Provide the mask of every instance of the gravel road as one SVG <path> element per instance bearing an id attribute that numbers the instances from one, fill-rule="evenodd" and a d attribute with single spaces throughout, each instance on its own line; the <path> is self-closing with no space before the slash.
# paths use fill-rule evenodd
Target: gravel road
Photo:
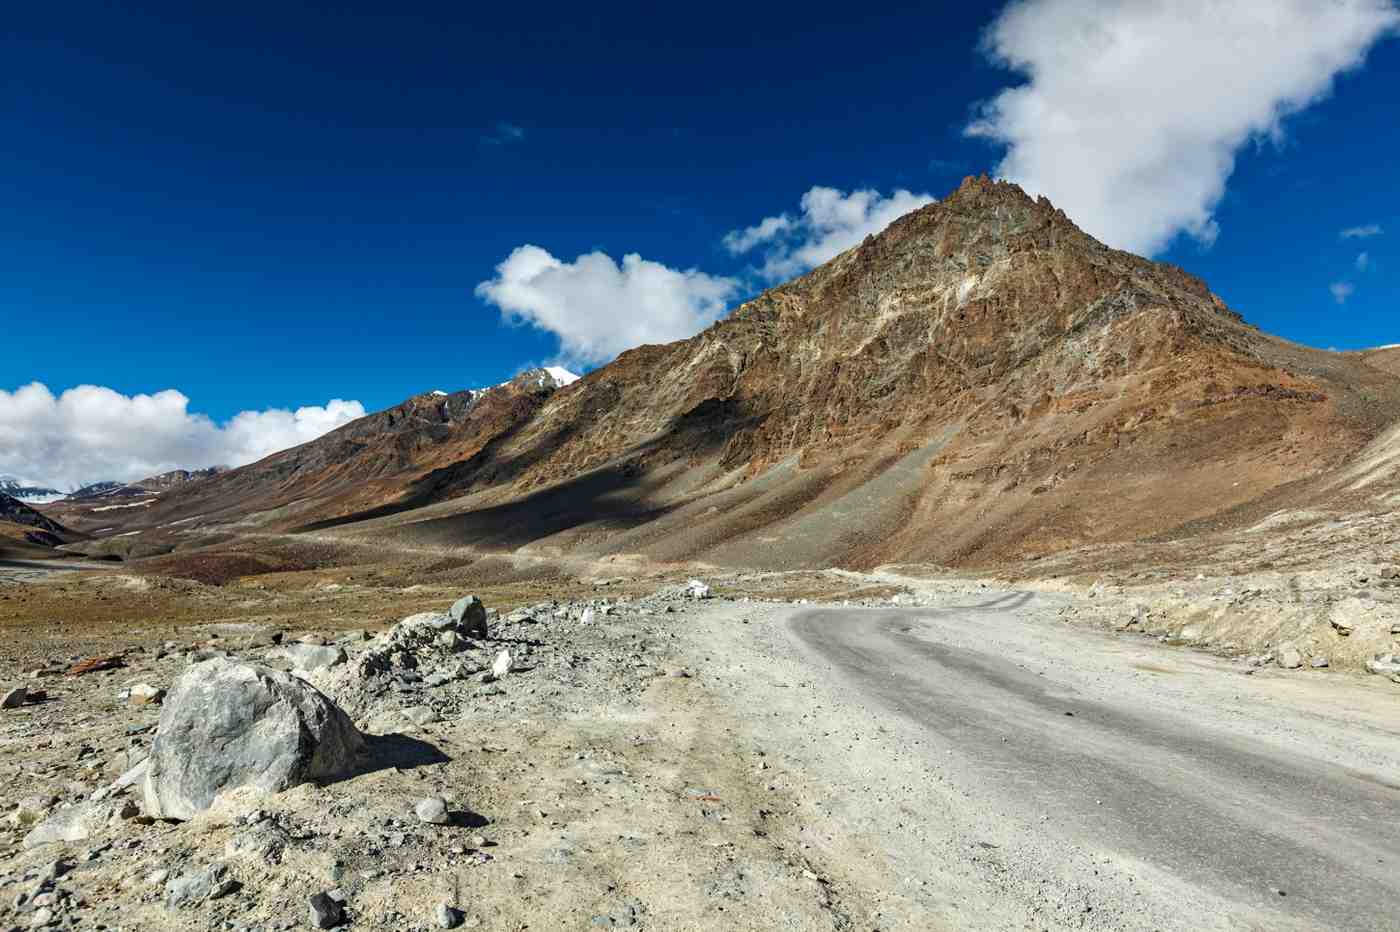
<path id="1" fill-rule="evenodd" d="M 886 927 L 1280 929 L 1392 929 L 1400 912 L 1400 837 L 1392 830 L 1400 801 L 1400 698 L 1392 685 L 1326 673 L 1247 672 L 1233 662 L 1138 636 L 1082 630 L 1053 620 L 1057 598 L 1028 592 L 940 598 L 927 608 L 893 610 L 752 608 L 729 663 L 712 671 L 751 708 L 763 710 L 755 736 L 786 757 L 811 806 L 811 834 L 831 856 L 848 864 L 852 881 L 884 901 Z"/>

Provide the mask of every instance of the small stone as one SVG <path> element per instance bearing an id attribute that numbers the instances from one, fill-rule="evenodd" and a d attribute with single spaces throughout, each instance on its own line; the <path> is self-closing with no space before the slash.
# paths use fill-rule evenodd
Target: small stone
<path id="1" fill-rule="evenodd" d="M 1315 669 L 1324 669 L 1329 667 L 1329 659 L 1325 657 L 1313 657 L 1310 662 L 1310 666 Z"/>
<path id="2" fill-rule="evenodd" d="M 34 824 L 43 819 L 49 810 L 58 803 L 58 798 L 50 795 L 33 795 L 20 800 L 16 805 L 9 818 L 12 823 L 19 826 L 26 826 Z"/>
<path id="3" fill-rule="evenodd" d="M 1378 655 L 1365 663 L 1365 668 L 1373 674 L 1393 677 L 1400 674 L 1400 661 L 1392 653 Z"/>
<path id="4" fill-rule="evenodd" d="M 401 713 L 405 719 L 417 725 L 423 725 L 440 721 L 441 717 L 435 710 L 428 706 L 420 705 L 404 709 Z"/>
<path id="5" fill-rule="evenodd" d="M 41 885 L 50 885 L 71 871 L 73 864 L 61 859 L 49 863 L 40 870 L 39 881 Z"/>
<path id="6" fill-rule="evenodd" d="M 464 638 L 456 631 L 447 631 L 438 636 L 437 641 L 439 646 L 450 652 L 456 653 L 466 650 L 470 645 L 470 641 Z"/>
<path id="7" fill-rule="evenodd" d="M 449 611 L 451 617 L 458 625 L 461 632 L 467 636 L 480 639 L 486 638 L 488 634 L 487 625 L 487 612 L 481 600 L 472 594 L 460 599 L 452 605 Z"/>
<path id="8" fill-rule="evenodd" d="M 55 918 L 54 912 L 50 909 L 46 907 L 37 910 L 31 915 L 30 924 L 31 928 L 39 928 L 51 924 Z"/>
<path id="9" fill-rule="evenodd" d="M 464 914 L 455 908 L 447 904 L 441 904 L 437 910 L 436 920 L 439 927 L 445 929 L 453 929 L 459 927 L 462 923 L 464 918 Z"/>
<path id="10" fill-rule="evenodd" d="M 446 801 L 439 797 L 432 797 L 421 800 L 415 807 L 415 812 L 420 821 L 430 824 L 441 825 L 448 824 L 450 820 Z"/>
<path id="11" fill-rule="evenodd" d="M 702 600 L 711 598 L 712 594 L 711 587 L 699 580 L 693 579 L 687 583 L 685 593 L 686 597 L 693 599 Z"/>
<path id="12" fill-rule="evenodd" d="M 297 672 L 313 672 L 338 666 L 348 661 L 348 655 L 342 647 L 307 643 L 303 641 L 283 646 L 273 653 L 289 660 Z"/>
<path id="13" fill-rule="evenodd" d="M 340 925 L 344 919 L 343 906 L 324 891 L 311 897 L 309 901 L 309 924 L 315 929 L 329 929 Z"/>
<path id="14" fill-rule="evenodd" d="M 191 871 L 176 878 L 168 880 L 165 886 L 165 904 L 168 909 L 177 909 L 203 901 L 222 898 L 238 888 L 237 882 L 228 876 L 228 867 L 223 864 L 217 863 L 204 868 Z"/>
<path id="15" fill-rule="evenodd" d="M 1279 646 L 1276 651 L 1275 658 L 1279 667 L 1286 669 L 1298 669 L 1302 664 L 1302 657 L 1299 651 L 1291 644 L 1286 643 Z"/>
<path id="16" fill-rule="evenodd" d="M 147 705 L 163 703 L 167 691 L 142 682 L 130 688 L 128 695 L 128 703 L 132 705 Z"/>
<path id="17" fill-rule="evenodd" d="M 88 840 L 103 831 L 115 814 L 112 804 L 102 801 L 87 801 L 66 809 L 58 810 L 24 837 L 22 844 L 26 850 L 52 843 L 68 843 Z"/>
<path id="18" fill-rule="evenodd" d="M 502 650 L 498 655 L 492 667 L 491 673 L 498 679 L 502 678 L 514 669 L 514 659 L 508 650 Z"/>
<path id="19" fill-rule="evenodd" d="M 6 692 L 0 700 L 0 709 L 13 709 L 22 706 L 28 697 L 28 691 L 26 687 L 19 686 L 13 688 Z"/>

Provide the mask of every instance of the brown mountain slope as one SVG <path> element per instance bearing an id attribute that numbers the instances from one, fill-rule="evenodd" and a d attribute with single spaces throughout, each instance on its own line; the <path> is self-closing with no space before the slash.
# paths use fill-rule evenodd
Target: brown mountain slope
<path id="1" fill-rule="evenodd" d="M 635 349 L 581 381 L 552 393 L 506 392 L 453 428 L 435 427 L 416 399 L 313 443 L 175 494 L 154 517 L 164 521 L 254 516 L 263 525 L 507 550 L 522 547 L 778 567 L 897 562 L 988 563 L 1027 558 L 1088 544 L 1146 539 L 1213 527 L 1250 505 L 1331 475 L 1400 413 L 1400 377 L 1367 356 L 1314 352 L 1251 329 L 1192 275 L 1097 244 L 1045 200 L 1033 201 L 1014 185 L 969 178 L 951 197 L 900 219 L 882 233 L 802 278 L 767 292 L 690 341 Z"/>
<path id="2" fill-rule="evenodd" d="M 449 394 L 425 393 L 344 426 L 316 440 L 238 469 L 209 471 L 186 483 L 163 482 L 163 488 L 130 507 L 87 507 L 82 503 L 61 503 L 51 507 L 74 526 L 116 532 L 232 524 L 256 525 L 279 529 L 316 521 L 324 521 L 399 501 L 405 490 L 429 471 L 471 456 L 487 443 L 530 417 L 558 383 L 548 373 L 536 368 L 494 388 Z"/>
<path id="3" fill-rule="evenodd" d="M 361 528 L 439 542 L 516 547 L 543 541 L 568 549 L 761 565 L 870 564 L 895 561 L 990 562 L 1027 557 L 1085 543 L 1142 538 L 1221 514 L 1279 488 L 1339 466 L 1400 412 L 1400 379 L 1357 359 L 1290 345 L 1247 326 L 1198 280 L 1178 269 L 1105 248 L 1045 201 L 1031 201 L 1016 186 L 969 178 L 951 198 L 911 214 L 820 269 L 759 297 L 691 341 L 635 350 L 551 398 L 528 423 L 471 459 L 425 477 L 418 490 L 428 499 L 465 498 Z"/>
<path id="4" fill-rule="evenodd" d="M 72 531 L 26 504 L 8 495 L 0 494 L 0 557 L 32 557 L 51 548 L 70 542 L 78 537 Z"/>

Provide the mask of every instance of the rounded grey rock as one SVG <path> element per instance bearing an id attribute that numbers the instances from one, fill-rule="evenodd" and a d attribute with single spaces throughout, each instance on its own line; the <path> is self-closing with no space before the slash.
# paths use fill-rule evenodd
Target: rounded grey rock
<path id="1" fill-rule="evenodd" d="M 154 818 L 185 820 L 209 808 L 220 793 L 248 786 L 266 793 L 279 793 L 301 783 L 331 779 L 351 771 L 364 747 L 364 740 L 347 715 L 327 697 L 297 677 L 259 666 L 222 659 L 215 659 L 190 667 L 177 681 L 164 704 L 143 783 L 146 814 Z"/>

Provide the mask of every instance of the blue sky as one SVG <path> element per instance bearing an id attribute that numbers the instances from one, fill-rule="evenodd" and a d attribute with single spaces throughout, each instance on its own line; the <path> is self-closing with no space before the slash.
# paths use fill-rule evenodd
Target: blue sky
<path id="1" fill-rule="evenodd" d="M 35 380 L 55 396 L 79 384 L 103 386 L 120 398 L 172 389 L 219 426 L 236 414 L 352 400 L 373 411 L 421 391 L 489 385 L 534 362 L 596 363 L 632 339 L 680 335 L 764 284 L 763 267 L 793 269 L 875 218 L 897 191 L 942 197 L 967 173 L 998 170 L 1039 184 L 1078 220 L 1069 198 L 1119 241 L 1195 271 L 1253 323 L 1302 343 L 1347 348 L 1400 341 L 1400 186 L 1395 179 L 1400 52 L 1390 0 L 1339 0 L 1335 11 L 1311 0 L 1270 0 L 1281 22 L 1241 21 L 1228 49 L 1197 47 L 1202 19 L 1162 23 L 1138 0 L 1031 0 L 1006 14 L 1002 3 L 848 5 L 710 3 L 702 9 L 637 3 L 581 4 L 241 4 L 231 13 L 184 5 L 34 4 L 12 10 L 0 46 L 0 318 L 12 338 L 0 346 L 0 410 Z M 1088 136 L 1105 161 L 1064 177 L 1064 149 L 1025 113 L 1099 106 L 1066 98 L 1090 56 L 1056 57 L 1084 37 L 1086 8 L 1114 28 L 1163 38 L 1166 72 L 1104 57 L 1134 92 L 1106 108 L 1115 138 Z M 768 218 L 786 231 L 736 255 L 725 239 Z M 176 455 L 127 462 L 110 452 L 112 470 L 130 473 Z M 508 274 L 497 268 L 524 245 L 539 247 Z M 1030 79 L 1039 99 L 997 98 Z M 35 473 L 39 467 L 0 456 L 0 471 Z M 79 456 L 60 438 L 47 440 L 53 458 Z M 1186 165 L 1193 151 L 1234 165 Z M 1343 238 L 1340 231 L 1373 227 L 1378 235 Z M 980 136 L 966 132 L 980 118 L 994 127 Z M 530 276 L 552 261 L 552 283 Z"/>

